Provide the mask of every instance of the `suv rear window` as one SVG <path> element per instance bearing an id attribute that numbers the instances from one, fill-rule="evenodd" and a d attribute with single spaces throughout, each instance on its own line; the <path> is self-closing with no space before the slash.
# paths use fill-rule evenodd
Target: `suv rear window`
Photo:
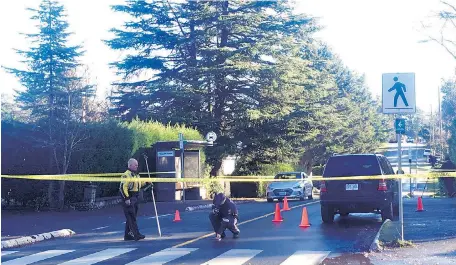
<path id="1" fill-rule="evenodd" d="M 351 156 L 338 156 L 330 157 L 326 165 L 323 173 L 323 177 L 332 177 L 355 176 L 359 176 L 380 175 L 381 173 L 378 160 L 377 160 L 376 156 L 370 155 L 353 155 Z"/>

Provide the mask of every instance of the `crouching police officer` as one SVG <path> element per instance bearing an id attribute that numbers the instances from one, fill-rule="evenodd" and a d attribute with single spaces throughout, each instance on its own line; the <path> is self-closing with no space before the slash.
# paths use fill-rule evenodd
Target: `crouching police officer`
<path id="1" fill-rule="evenodd" d="M 222 193 L 219 193 L 214 196 L 212 209 L 212 213 L 210 213 L 209 218 L 216 234 L 216 240 L 220 240 L 225 237 L 225 229 L 229 229 L 233 234 L 233 238 L 238 238 L 240 231 L 237 226 L 238 220 L 238 213 L 236 205 L 228 198 Z"/>
<path id="2" fill-rule="evenodd" d="M 136 219 L 138 211 L 138 193 L 141 187 L 142 187 L 147 183 L 143 183 L 134 181 L 122 180 L 120 184 L 119 190 L 123 200 L 122 204 L 124 213 L 126 218 L 124 240 L 138 240 L 143 239 L 146 237 L 139 232 Z M 127 178 L 139 178 L 139 174 L 137 173 L 138 167 L 138 160 L 131 158 L 128 162 L 128 170 L 122 175 L 122 179 Z"/>

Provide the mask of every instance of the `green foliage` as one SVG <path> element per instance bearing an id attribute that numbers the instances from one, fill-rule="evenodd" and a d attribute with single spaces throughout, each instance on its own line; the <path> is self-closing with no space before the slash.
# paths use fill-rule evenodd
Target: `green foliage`
<path id="1" fill-rule="evenodd" d="M 204 138 L 199 132 L 192 128 L 182 125 L 176 124 L 172 126 L 169 122 L 166 126 L 162 124 L 157 121 L 140 121 L 139 119 L 135 119 L 130 122 L 122 123 L 133 132 L 133 136 L 134 144 L 132 150 L 132 156 L 140 147 L 148 147 L 156 142 L 161 141 L 178 141 L 178 134 L 181 133 L 184 135 L 185 140 L 203 140 Z"/>
<path id="2" fill-rule="evenodd" d="M 264 176 L 275 176 L 277 173 L 282 172 L 292 172 L 296 170 L 294 166 L 290 164 L 284 163 L 276 163 L 274 164 L 266 164 L 262 165 L 260 171 L 259 170 L 259 175 Z"/>
<path id="3" fill-rule="evenodd" d="M 66 174 L 73 152 L 84 139 L 84 126 L 81 124 L 84 100 L 92 97 L 94 93 L 92 86 L 83 83 L 76 70 L 80 65 L 76 59 L 84 54 L 80 50 L 82 46 L 69 46 L 68 37 L 72 34 L 67 31 L 69 26 L 65 19 L 64 6 L 53 0 L 42 0 L 39 9 L 27 9 L 33 13 L 31 19 L 35 21 L 38 32 L 31 34 L 25 34 L 32 44 L 28 50 L 16 50 L 24 58 L 21 62 L 25 65 L 24 69 L 5 67 L 7 71 L 15 76 L 24 87 L 26 91 L 19 91 L 16 100 L 19 106 L 24 110 L 30 111 L 30 119 L 36 123 L 34 138 L 36 144 L 51 148 L 54 165 L 54 172 L 60 174 Z M 62 209 L 64 205 L 64 197 L 65 181 L 60 181 L 57 195 L 54 191 L 57 183 L 49 182 L 49 203 L 52 208 Z"/>
<path id="4" fill-rule="evenodd" d="M 216 181 L 209 181 L 205 186 L 207 190 L 207 193 L 211 196 L 209 197 L 213 197 L 213 195 L 217 193 L 224 192 L 224 189 L 221 183 Z"/>
<path id="5" fill-rule="evenodd" d="M 202 134 L 211 130 L 218 134 L 217 145 L 208 150 L 208 161 L 214 168 L 213 175 L 220 168 L 222 156 L 236 153 L 236 145 L 240 142 L 250 145 L 249 133 L 256 137 L 255 130 L 259 128 L 252 125 L 256 116 L 263 115 L 277 121 L 277 128 L 281 127 L 277 112 L 281 115 L 288 113 L 290 106 L 286 103 L 299 95 L 306 83 L 312 83 L 310 78 L 312 69 L 306 66 L 310 62 L 302 62 L 294 57 L 300 45 L 315 29 L 314 21 L 308 17 L 293 14 L 293 8 L 287 3 L 279 1 L 259 1 L 247 2 L 231 1 L 188 1 L 166 4 L 159 2 L 132 1 L 124 5 L 115 6 L 114 10 L 130 14 L 134 19 L 125 23 L 121 29 L 113 29 L 116 37 L 107 42 L 112 48 L 121 50 L 132 49 L 133 54 L 115 63 L 120 72 L 126 76 L 125 81 L 120 83 L 117 92 L 113 98 L 115 108 L 113 112 L 130 121 L 136 115 L 143 119 L 151 117 L 162 122 L 183 123 L 197 127 Z M 267 148 L 259 148 L 264 157 L 259 159 L 264 161 L 285 157 L 286 153 L 273 154 L 272 147 L 284 139 L 261 141 Z M 144 71 L 155 71 L 156 75 L 151 79 L 142 79 L 129 81 L 128 77 Z M 154 55 L 159 50 L 167 50 L 169 54 L 158 57 Z M 284 133 L 278 130 L 276 136 Z M 299 70 L 291 72 L 296 66 Z M 258 149 L 252 146 L 249 150 Z M 273 9 L 275 14 L 269 13 Z"/>
<path id="6" fill-rule="evenodd" d="M 449 127 L 449 131 L 451 134 L 450 138 L 448 140 L 448 145 L 449 149 L 448 151 L 448 155 L 450 159 L 453 163 L 456 163 L 456 118 L 454 121 L 453 119 L 451 126 Z"/>
<path id="7" fill-rule="evenodd" d="M 420 109 L 417 109 L 417 113 L 406 118 L 406 130 L 405 135 L 406 135 L 413 138 L 420 136 L 424 138 L 423 136 L 428 136 L 428 129 L 429 127 L 426 121 L 425 113 Z"/>
<path id="8" fill-rule="evenodd" d="M 157 141 L 168 141 L 177 140 L 177 132 L 182 132 L 187 140 L 201 140 L 202 136 L 195 130 L 185 126 L 178 126 L 164 125 L 157 122 L 144 122 L 136 120 L 129 122 L 118 122 L 109 120 L 102 123 L 93 123 L 87 124 L 87 139 L 82 143 L 80 148 L 73 153 L 73 159 L 67 173 L 95 174 L 100 173 L 120 173 L 126 171 L 128 159 L 140 148 L 150 147 Z M 2 121 L 2 155 L 2 174 L 51 174 L 49 167 L 50 150 L 39 147 L 34 147 L 31 136 L 34 132 L 32 125 L 11 121 Z M 32 204 L 35 199 L 43 196 L 46 191 L 44 181 L 12 180 L 2 178 L 2 194 L 11 198 L 25 205 Z M 67 204 L 81 201 L 83 197 L 83 187 L 89 183 L 77 182 L 66 182 L 65 196 Z M 97 197 L 118 196 L 118 183 L 107 183 L 98 183 Z M 201 159 L 204 164 L 204 151 Z"/>
<path id="9" fill-rule="evenodd" d="M 443 94 L 442 105 L 442 120 L 444 128 L 448 131 L 449 135 L 448 144 L 448 153 L 451 161 L 456 162 L 456 78 L 452 78 L 454 79 L 449 79 L 443 82 L 441 89 Z"/>

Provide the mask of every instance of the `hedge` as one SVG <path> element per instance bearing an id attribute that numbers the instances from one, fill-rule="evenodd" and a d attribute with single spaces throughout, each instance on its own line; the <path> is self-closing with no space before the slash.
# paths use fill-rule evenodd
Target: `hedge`
<path id="1" fill-rule="evenodd" d="M 157 141 L 177 141 L 179 131 L 189 140 L 202 140 L 203 136 L 196 130 L 182 125 L 166 125 L 151 121 L 144 121 L 134 120 L 129 123 L 110 120 L 102 123 L 86 124 L 86 138 L 73 154 L 67 174 L 78 173 L 85 174 L 106 173 L 120 173 L 126 170 L 128 159 L 136 154 L 141 148 L 150 147 Z M 35 146 L 32 137 L 34 133 L 33 124 L 26 124 L 15 121 L 2 121 L 2 144 L 1 148 L 2 156 L 1 170 L 3 175 L 48 174 L 56 174 L 52 167 L 52 161 L 49 148 Z M 46 200 L 48 181 L 38 181 L 11 179 L 2 179 L 2 198 L 6 203 L 37 208 L 44 206 Z M 65 198 L 67 204 L 83 201 L 83 187 L 89 183 L 66 181 Z M 118 183 L 95 183 L 98 185 L 97 196 L 101 197 L 118 195 Z M 201 161 L 204 166 L 205 156 L 202 151 Z"/>

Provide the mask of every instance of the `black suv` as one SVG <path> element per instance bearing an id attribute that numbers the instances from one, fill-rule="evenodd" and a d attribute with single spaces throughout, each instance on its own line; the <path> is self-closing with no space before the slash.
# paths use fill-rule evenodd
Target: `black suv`
<path id="1" fill-rule="evenodd" d="M 329 179 L 346 176 L 395 175 L 394 171 L 389 161 L 385 156 L 377 154 L 347 154 L 345 155 L 334 155 L 327 160 L 323 174 L 323 178 L 328 178 L 328 180 L 323 180 L 321 184 L 320 191 L 321 216 L 324 223 L 330 223 L 334 221 L 334 215 L 339 214 L 346 217 L 349 213 L 376 213 L 380 212 L 383 221 L 387 219 L 393 220 L 393 216 L 399 212 L 399 179 L 349 180 L 329 180 Z"/>

